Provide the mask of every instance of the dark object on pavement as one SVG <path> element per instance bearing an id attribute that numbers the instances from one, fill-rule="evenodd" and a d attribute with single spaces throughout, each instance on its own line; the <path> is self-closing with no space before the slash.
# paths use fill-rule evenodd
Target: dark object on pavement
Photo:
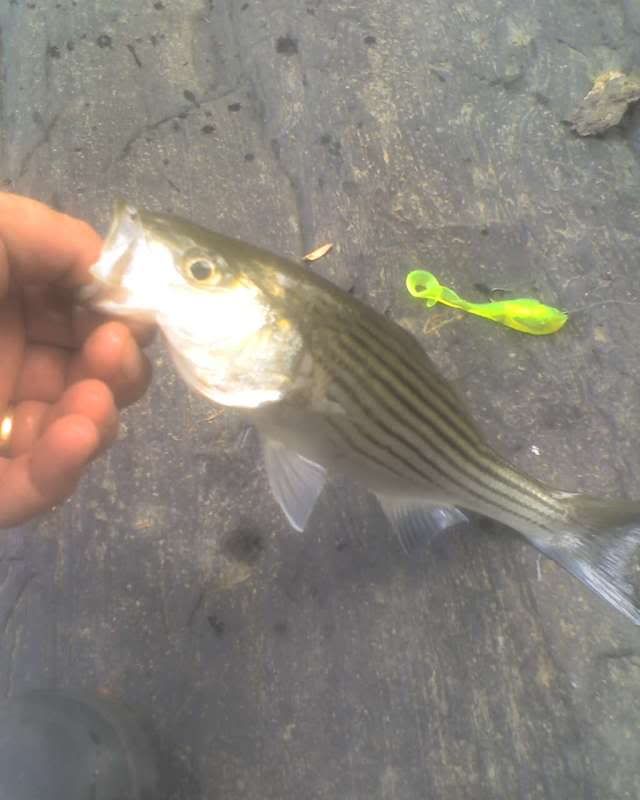
<path id="1" fill-rule="evenodd" d="M 145 736 L 129 713 L 119 705 L 87 695 L 38 690 L 0 704 L 0 800 L 143 800 L 156 799 L 156 774 L 154 760 Z"/>

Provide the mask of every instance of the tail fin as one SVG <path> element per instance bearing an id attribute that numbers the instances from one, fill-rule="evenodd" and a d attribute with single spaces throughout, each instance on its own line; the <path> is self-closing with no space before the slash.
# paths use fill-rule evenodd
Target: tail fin
<path id="1" fill-rule="evenodd" d="M 608 501 L 583 495 L 554 493 L 556 498 L 567 504 L 567 517 L 570 521 L 569 525 L 552 538 L 526 534 L 535 547 L 558 563 L 636 624 L 640 624 L 640 503 Z"/>

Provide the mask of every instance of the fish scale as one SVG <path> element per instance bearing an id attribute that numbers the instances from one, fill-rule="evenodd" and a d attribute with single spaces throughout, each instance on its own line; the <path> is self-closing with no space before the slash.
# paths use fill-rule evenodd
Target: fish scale
<path id="1" fill-rule="evenodd" d="M 471 424 L 466 424 L 459 400 L 432 369 L 425 354 L 420 352 L 416 363 L 410 364 L 390 345 L 399 335 L 404 338 L 405 332 L 385 319 L 386 336 L 368 335 L 372 333 L 352 314 L 340 328 L 331 318 L 326 324 L 319 324 L 315 354 L 320 358 L 324 348 L 332 352 L 333 360 L 326 361 L 326 366 L 330 371 L 332 365 L 347 357 L 345 380 L 355 370 L 361 369 L 361 397 L 368 398 L 373 383 L 383 384 L 396 406 L 384 412 L 391 425 L 414 421 L 408 435 L 421 443 L 426 450 L 438 448 L 436 455 L 455 462 L 460 472 L 504 497 L 509 490 L 523 495 L 521 502 L 532 506 L 542 515 L 554 519 L 563 518 L 566 512 L 561 503 L 550 496 L 541 484 L 524 478 L 490 452 L 479 433 Z M 426 430 L 433 438 L 432 443 L 424 434 Z M 468 471 L 472 466 L 476 471 L 470 476 Z M 442 397 L 442 388 L 447 394 L 446 399 Z M 494 479 L 493 485 L 488 483 L 489 477 Z"/>
<path id="2" fill-rule="evenodd" d="M 361 417 L 369 427 L 369 442 L 388 453 L 404 451 L 403 462 L 405 466 L 413 465 L 413 479 L 420 484 L 432 484 L 446 494 L 448 500 L 455 504 L 456 495 L 466 494 L 470 497 L 468 507 L 486 514 L 490 506 L 494 517 L 498 519 L 505 513 L 534 522 L 542 528 L 547 529 L 539 517 L 550 516 L 550 512 L 531 506 L 531 495 L 535 496 L 532 484 L 524 487 L 530 491 L 517 493 L 520 488 L 496 478 L 490 484 L 488 480 L 495 464 L 477 450 L 473 466 L 466 451 L 458 450 L 455 440 L 444 437 L 427 412 L 420 415 L 415 406 L 411 409 L 391 391 L 388 380 L 372 367 L 367 372 L 367 391 L 358 391 L 358 376 L 353 377 L 357 369 L 353 361 L 341 360 L 349 349 L 346 345 L 342 352 L 331 350 L 327 365 L 334 364 L 336 385 L 345 393 L 349 387 L 350 417 Z M 380 442 L 380 430 L 386 434 L 386 445 Z M 523 513 L 524 509 L 535 511 L 536 515 Z M 339 373 L 335 366 L 340 364 L 343 368 Z M 423 472 L 415 465 L 421 465 Z"/>

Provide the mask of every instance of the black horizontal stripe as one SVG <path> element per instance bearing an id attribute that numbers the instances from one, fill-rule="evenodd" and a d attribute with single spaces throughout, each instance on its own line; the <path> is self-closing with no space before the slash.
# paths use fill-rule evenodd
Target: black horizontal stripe
<path id="1" fill-rule="evenodd" d="M 397 383 L 392 383 L 377 371 L 370 377 L 375 377 L 404 409 L 409 411 L 441 437 L 447 446 L 479 471 L 480 475 L 471 474 L 458 465 L 461 471 L 486 485 L 481 476 L 488 474 L 498 483 L 528 497 L 542 507 L 539 513 L 556 518 L 559 510 L 557 505 L 528 487 L 525 483 L 519 483 L 510 479 L 508 475 L 494 462 L 478 453 L 477 447 L 470 446 L 462 449 L 459 441 L 452 437 L 452 431 L 446 427 L 447 422 L 433 405 L 432 400 L 424 395 L 416 398 L 415 392 L 411 394 L 411 388 L 407 384 L 407 373 L 398 371 L 397 365 L 387 360 L 388 349 L 383 345 L 380 352 L 373 349 L 367 339 L 363 339 L 352 331 L 346 329 L 333 331 L 339 338 L 342 346 L 348 347 L 347 341 L 351 340 L 386 369 Z M 412 425 L 413 432 L 424 440 L 424 432 Z M 402 395 L 398 391 L 403 386 L 410 391 Z M 435 418 L 425 416 L 425 411 L 431 411 Z M 505 496 L 498 488 L 493 486 L 493 490 Z M 355 352 L 351 349 L 351 357 L 357 359 Z M 423 401 L 417 405 L 414 400 Z M 552 514 L 542 509 L 548 508 Z"/>
<path id="2" fill-rule="evenodd" d="M 359 412 L 374 426 L 388 436 L 390 440 L 398 442 L 417 457 L 419 462 L 431 470 L 431 474 L 420 469 L 411 461 L 375 438 L 370 432 L 366 438 L 378 448 L 392 453 L 394 457 L 416 475 L 446 492 L 455 492 L 456 488 L 477 499 L 487 506 L 492 506 L 509 515 L 520 519 L 549 531 L 553 530 L 542 523 L 537 515 L 523 514 L 523 508 L 530 512 L 533 510 L 525 503 L 519 504 L 516 498 L 509 495 L 502 495 L 508 502 L 517 504 L 517 510 L 505 505 L 496 498 L 496 491 L 473 478 L 474 487 L 481 487 L 489 490 L 489 496 L 483 494 L 461 482 L 459 477 L 449 474 L 429 458 L 424 451 L 420 449 L 397 430 L 392 429 L 380 416 L 380 408 L 387 418 L 395 419 L 396 415 L 381 398 L 370 393 L 365 395 L 371 402 L 365 403 L 358 395 L 352 380 L 353 372 L 345 362 L 342 354 L 334 354 L 335 361 L 325 361 L 323 365 L 330 373 L 340 391 L 344 393 Z M 360 434 L 365 436 L 363 427 L 350 415 L 349 424 L 360 429 Z M 341 363 L 346 370 L 336 371 L 336 363 Z M 441 452 L 432 447 L 436 454 L 444 458 Z M 374 409 L 378 412 L 374 417 Z"/>
<path id="3" fill-rule="evenodd" d="M 374 463 L 383 470 L 401 479 L 416 475 L 423 477 L 416 470 L 414 466 L 396 457 L 390 450 L 371 438 L 360 424 L 350 419 L 345 421 L 347 425 L 341 424 L 342 420 L 337 416 L 328 418 L 327 423 L 339 437 L 341 441 L 345 441 L 353 451 L 364 460 Z M 386 453 L 400 461 L 411 471 L 408 476 L 406 472 L 401 472 L 363 446 L 358 444 L 350 431 L 351 427 L 357 432 L 362 440 L 378 449 L 383 449 Z"/>
<path id="4" fill-rule="evenodd" d="M 354 448 L 359 455 L 372 460 L 381 467 L 404 479 L 409 478 L 418 478 L 432 484 L 446 492 L 451 492 L 451 487 L 442 481 L 443 473 L 436 465 L 424 456 L 420 451 L 414 450 L 422 464 L 430 466 L 433 472 L 428 473 L 396 451 L 388 444 L 374 436 L 373 432 L 351 415 L 347 418 L 336 416 L 329 420 L 331 426 L 336 430 L 346 439 L 349 446 Z M 335 378 L 335 384 L 340 392 L 346 396 L 351 404 L 356 406 L 357 412 L 361 412 L 374 427 L 379 429 L 392 441 L 406 443 L 397 433 L 378 417 L 374 418 L 359 401 L 355 392 L 341 382 L 339 378 Z M 408 472 L 401 472 L 391 469 L 388 463 L 373 455 L 362 447 L 357 445 L 349 432 L 349 428 L 355 429 L 361 438 L 376 449 L 380 450 L 402 464 Z M 331 393 L 331 399 L 344 406 L 344 400 L 336 395 Z"/>
<path id="5" fill-rule="evenodd" d="M 471 445 L 478 445 L 483 441 L 481 436 L 469 414 L 462 409 L 460 400 L 453 389 L 431 364 L 427 355 L 419 343 L 411 334 L 395 324 L 386 337 L 380 323 L 376 324 L 363 315 L 354 317 L 350 322 L 354 322 L 368 339 L 372 339 L 386 352 L 392 352 L 407 372 L 405 379 L 413 386 L 415 392 L 427 402 L 433 402 L 433 394 L 440 403 L 439 411 L 444 415 L 460 437 Z M 410 361 L 410 349 L 414 352 L 418 362 Z M 429 394 L 425 394 L 425 388 L 429 389 Z M 350 324 L 350 332 L 354 328 Z"/>
<path id="6" fill-rule="evenodd" d="M 395 326 L 391 327 L 386 319 L 380 321 L 370 320 L 363 314 L 354 314 L 347 318 L 334 312 L 335 302 L 327 303 L 328 316 L 334 320 L 337 326 L 334 330 L 354 337 L 367 349 L 372 338 L 379 346 L 383 354 L 393 354 L 405 371 L 401 376 L 397 375 L 396 364 L 385 362 L 396 378 L 411 386 L 419 399 L 439 413 L 469 447 L 469 454 L 477 453 L 477 447 L 484 444 L 482 437 L 451 386 L 430 366 L 427 355 L 414 337 L 402 328 Z M 415 353 L 418 363 L 407 358 L 409 349 Z M 365 339 L 354 333 L 354 325 L 358 326 Z M 385 328 L 389 328 L 389 335 L 384 336 Z M 434 407 L 434 395 L 439 404 Z M 401 342 L 400 338 L 406 338 L 406 342 Z M 322 328 L 326 327 L 323 321 Z"/>
<path id="7" fill-rule="evenodd" d="M 393 353 L 405 371 L 401 377 L 397 371 L 396 364 L 383 360 L 396 379 L 412 387 L 417 397 L 428 405 L 444 422 L 452 427 L 468 448 L 465 452 L 470 461 L 483 471 L 490 470 L 494 479 L 502 482 L 527 495 L 558 515 L 563 510 L 560 504 L 547 496 L 531 490 L 526 481 L 516 482 L 509 477 L 514 473 L 508 466 L 491 459 L 478 460 L 478 447 L 486 446 L 483 439 L 454 391 L 430 363 L 426 354 L 417 340 L 402 328 L 390 330 L 387 336 L 383 335 L 388 323 L 386 319 L 376 323 L 363 314 L 354 314 L 348 319 L 348 326 L 344 326 L 344 332 L 358 339 L 362 346 L 367 347 L 373 339 L 380 348 L 383 356 Z M 410 361 L 407 357 L 412 350 L 419 359 L 418 363 Z M 363 333 L 365 339 L 354 333 L 354 323 Z M 347 321 L 341 318 L 342 325 Z M 427 387 L 430 393 L 424 392 Z"/>

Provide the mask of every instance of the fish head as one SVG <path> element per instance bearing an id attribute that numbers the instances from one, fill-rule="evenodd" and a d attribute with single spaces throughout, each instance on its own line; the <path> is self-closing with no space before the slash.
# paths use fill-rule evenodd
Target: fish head
<path id="1" fill-rule="evenodd" d="M 83 299 L 99 311 L 133 320 L 141 320 L 156 323 L 165 337 L 178 371 L 191 387 L 219 404 L 252 409 L 281 398 L 290 379 L 290 369 L 300 343 L 276 307 L 260 278 L 260 269 L 266 277 L 270 270 L 260 259 L 261 251 L 168 214 L 159 214 L 137 209 L 123 201 L 117 201 L 114 216 L 99 259 L 90 270 L 94 281 L 86 290 Z"/>
<path id="2" fill-rule="evenodd" d="M 223 237 L 168 214 L 153 214 L 118 200 L 115 204 L 113 218 L 99 259 L 89 270 L 95 280 L 84 297 L 99 306 L 102 311 L 131 318 L 136 317 L 162 325 L 163 320 L 182 316 L 182 305 L 187 304 L 191 316 L 197 307 L 206 308 L 209 316 L 207 329 L 210 333 L 220 326 L 228 334 L 227 321 L 219 316 L 212 320 L 213 303 L 219 313 L 231 298 L 246 295 L 249 282 L 236 258 L 229 261 L 221 254 Z"/>

